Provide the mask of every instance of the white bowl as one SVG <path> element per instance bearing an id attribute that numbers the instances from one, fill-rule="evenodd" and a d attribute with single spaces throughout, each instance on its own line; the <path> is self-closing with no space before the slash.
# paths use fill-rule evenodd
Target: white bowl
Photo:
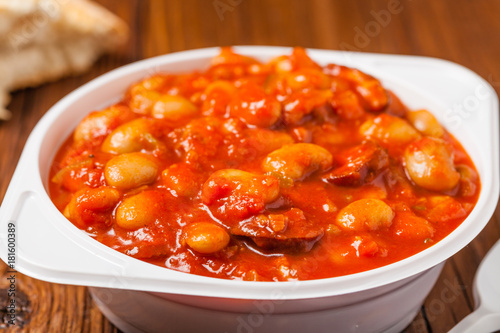
<path id="1" fill-rule="evenodd" d="M 319 280 L 292 282 L 253 282 L 216 279 L 174 271 L 140 261 L 113 250 L 89 237 L 65 219 L 52 203 L 47 193 L 49 168 L 57 150 L 82 118 L 90 111 L 101 108 L 119 100 L 128 86 L 144 77 L 159 71 L 180 72 L 207 68 L 209 59 L 220 51 L 216 48 L 176 53 L 145 60 L 122 67 L 92 81 L 65 97 L 48 111 L 30 135 L 0 210 L 0 248 L 7 249 L 9 242 L 7 234 L 8 223 L 15 224 L 15 269 L 34 278 L 59 283 L 90 286 L 95 300 L 107 316 L 120 328 L 126 331 L 166 331 L 181 332 L 180 327 L 189 333 L 201 327 L 205 331 L 269 332 L 276 331 L 301 332 L 305 330 L 351 332 L 399 331 L 410 323 L 438 276 L 444 261 L 468 244 L 484 227 L 493 213 L 499 195 L 498 98 L 489 84 L 471 71 L 453 63 L 432 58 L 315 50 L 309 50 L 309 55 L 320 64 L 336 63 L 358 68 L 379 78 L 386 87 L 392 90 L 411 108 L 428 108 L 463 145 L 473 160 L 481 177 L 482 187 L 477 205 L 466 220 L 446 238 L 426 250 L 404 260 L 376 269 L 351 275 Z M 237 52 L 265 61 L 275 56 L 290 53 L 290 48 L 245 46 L 235 48 Z M 1 250 L 0 257 L 8 263 L 7 251 Z M 171 322 L 182 319 L 186 320 L 177 327 Z"/>

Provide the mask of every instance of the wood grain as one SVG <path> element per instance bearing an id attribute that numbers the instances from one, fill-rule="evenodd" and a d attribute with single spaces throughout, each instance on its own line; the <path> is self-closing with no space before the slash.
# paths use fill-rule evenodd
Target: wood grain
<path id="1" fill-rule="evenodd" d="M 216 0 L 98 0 L 128 22 L 132 33 L 129 43 L 122 49 L 100 59 L 90 71 L 81 76 L 68 78 L 33 89 L 26 89 L 14 93 L 9 108 L 14 115 L 11 121 L 0 124 L 0 201 L 3 197 L 29 133 L 40 118 L 52 105 L 69 92 L 95 77 L 117 67 L 133 61 L 166 53 L 189 49 L 225 45 L 263 45 L 300 46 L 335 50 L 346 49 L 369 52 L 419 55 L 443 58 L 466 66 L 490 82 L 498 92 L 500 88 L 500 64 L 498 60 L 500 28 L 500 2 L 487 0 L 451 0 L 439 1 L 425 0 L 389 1 L 269 0 L 218 0 L 228 5 L 225 11 L 216 10 Z M 470 244 L 448 261 L 438 282 L 427 299 L 419 314 L 405 332 L 445 332 L 473 310 L 472 284 L 477 267 L 488 250 L 500 236 L 500 216 L 498 210 L 481 234 Z M 24 327 L 12 326 L 6 332 L 114 332 L 118 331 L 100 312 L 91 299 L 85 287 L 70 286 L 47 283 L 16 273 L 16 287 L 28 296 Z M 7 268 L 2 262 L 0 270 L 0 289 L 7 287 Z M 390 8 L 394 11 L 385 20 L 380 20 L 381 13 L 391 13 Z"/>

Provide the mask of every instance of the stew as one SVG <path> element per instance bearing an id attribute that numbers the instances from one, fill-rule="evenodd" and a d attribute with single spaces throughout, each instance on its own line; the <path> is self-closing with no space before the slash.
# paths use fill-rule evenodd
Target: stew
<path id="1" fill-rule="evenodd" d="M 452 232 L 470 213 L 478 199 L 480 182 L 476 169 L 464 149 L 428 110 L 409 110 L 395 94 L 385 89 L 377 79 L 359 70 L 333 64 L 319 66 L 301 47 L 265 63 L 236 53 L 230 48 L 223 48 L 204 71 L 180 74 L 159 73 L 133 84 L 120 102 L 87 115 L 59 150 L 51 167 L 50 195 L 57 208 L 76 226 L 98 241 L 129 256 L 175 270 L 219 278 L 264 281 L 308 280 L 338 276 L 364 271 L 399 261 L 432 246 Z"/>

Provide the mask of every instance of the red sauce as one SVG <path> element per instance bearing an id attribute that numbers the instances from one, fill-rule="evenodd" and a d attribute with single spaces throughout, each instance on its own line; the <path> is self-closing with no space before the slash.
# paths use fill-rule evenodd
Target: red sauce
<path id="1" fill-rule="evenodd" d="M 410 111 L 392 92 L 385 90 L 378 80 L 358 70 L 337 65 L 319 66 L 300 47 L 265 64 L 223 48 L 206 71 L 186 74 L 157 74 L 131 86 L 120 103 L 89 114 L 60 148 L 51 167 L 50 196 L 57 207 L 74 224 L 96 240 L 118 251 L 153 264 L 189 273 L 228 279 L 275 281 L 318 279 L 361 272 L 399 261 L 432 246 L 448 235 L 468 216 L 478 199 L 480 182 L 472 161 L 459 143 L 425 110 Z"/>

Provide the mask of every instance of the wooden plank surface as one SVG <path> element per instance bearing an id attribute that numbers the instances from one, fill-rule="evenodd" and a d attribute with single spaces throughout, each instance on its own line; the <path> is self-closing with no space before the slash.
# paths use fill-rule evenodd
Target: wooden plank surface
<path id="1" fill-rule="evenodd" d="M 28 135 L 41 116 L 56 102 L 66 94 L 91 79 L 112 69 L 136 60 L 171 52 L 189 49 L 225 45 L 265 45 L 298 46 L 336 50 L 343 49 L 382 53 L 422 55 L 447 59 L 468 67 L 490 82 L 500 92 L 500 39 L 500 2 L 491 0 L 450 0 L 442 1 L 422 0 L 390 1 L 268 0 L 98 0 L 104 5 L 126 20 L 131 28 L 131 38 L 126 47 L 100 59 L 96 65 L 84 75 L 65 79 L 36 88 L 15 92 L 9 108 L 15 114 L 9 122 L 0 123 L 0 200 L 2 200 Z M 24 321 L 24 326 L 9 327 L 6 332 L 114 332 L 118 331 L 100 312 L 89 296 L 86 288 L 47 283 L 16 273 L 16 288 L 26 295 L 18 324 Z M 419 314 L 405 332 L 445 332 L 473 310 L 472 284 L 475 272 L 481 260 L 500 235 L 499 209 L 483 231 L 470 245 L 447 261 L 442 275 L 426 301 Z M 2 263 L 0 267 L 0 288 L 8 288 L 7 267 Z M 5 298 L 0 296 L 0 311 Z"/>

